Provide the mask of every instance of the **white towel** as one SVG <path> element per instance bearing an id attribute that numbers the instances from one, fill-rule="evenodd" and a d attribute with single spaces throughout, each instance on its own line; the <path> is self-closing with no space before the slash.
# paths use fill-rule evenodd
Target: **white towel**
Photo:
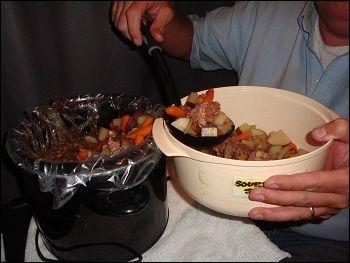
<path id="1" fill-rule="evenodd" d="M 162 236 L 159 240 L 153 247 L 143 254 L 143 262 L 197 262 L 202 261 L 209 262 L 247 262 L 251 261 L 258 262 L 276 262 L 290 256 L 290 254 L 281 250 L 268 239 L 265 235 L 250 219 L 227 216 L 213 211 L 199 204 L 186 195 L 178 183 L 175 176 L 171 175 L 172 180 L 167 183 L 168 191 L 169 219 L 166 228 Z M 35 234 L 38 227 L 32 217 L 29 228 L 25 253 L 25 261 L 41 261 L 35 249 Z M 39 246 L 43 255 L 48 258 L 56 259 L 45 247 L 39 235 Z"/>

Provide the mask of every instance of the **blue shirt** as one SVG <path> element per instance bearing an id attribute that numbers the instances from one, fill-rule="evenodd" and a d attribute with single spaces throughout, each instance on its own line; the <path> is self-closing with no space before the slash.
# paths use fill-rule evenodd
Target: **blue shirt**
<path id="1" fill-rule="evenodd" d="M 314 28 L 314 24 L 318 15 L 313 2 L 281 2 L 238 2 L 232 7 L 219 8 L 207 13 L 205 17 L 199 17 L 195 15 L 190 15 L 194 30 L 193 41 L 190 62 L 192 67 L 206 70 L 225 69 L 234 70 L 238 73 L 239 85 L 249 85 L 275 87 L 299 93 L 309 97 L 319 102 L 333 110 L 340 116 L 349 118 L 349 52 L 336 58 L 324 69 L 313 49 L 311 43 L 311 35 Z M 293 227 L 294 230 L 310 235 L 340 240 L 349 240 L 349 217 L 348 208 L 342 210 L 339 214 L 319 224 L 306 223 L 299 227 Z"/>

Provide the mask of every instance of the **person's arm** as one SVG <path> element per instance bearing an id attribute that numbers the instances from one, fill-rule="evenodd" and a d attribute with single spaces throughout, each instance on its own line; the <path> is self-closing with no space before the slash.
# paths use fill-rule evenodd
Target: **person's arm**
<path id="1" fill-rule="evenodd" d="M 162 48 L 168 55 L 188 60 L 191 54 L 193 31 L 192 23 L 187 17 L 176 12 L 172 2 L 159 1 L 115 1 L 112 6 L 112 20 L 116 27 L 123 35 L 137 46 L 142 45 L 142 35 L 140 30 L 141 24 L 145 17 L 148 17 L 152 22 L 150 27 L 150 31 L 155 40 L 159 43 Z"/>
<path id="2" fill-rule="evenodd" d="M 270 221 L 294 221 L 308 219 L 313 217 L 326 219 L 337 213 L 342 209 L 347 208 L 349 204 L 349 125 L 348 120 L 339 118 L 313 130 L 312 135 L 317 141 L 326 142 L 331 139 L 334 139 L 328 157 L 325 168 L 321 171 L 301 173 L 297 174 L 272 176 L 264 183 L 264 187 L 254 189 L 249 195 L 248 199 L 281 206 L 281 207 L 268 208 L 258 207 L 251 210 L 249 215 L 252 219 Z M 314 207 L 315 216 L 313 216 L 309 207 Z"/>
<path id="3" fill-rule="evenodd" d="M 176 13 L 173 20 L 165 27 L 164 34 L 164 41 L 160 43 L 160 44 L 163 49 L 168 55 L 184 59 L 189 60 L 191 52 L 192 47 L 193 35 L 193 29 L 191 21 L 185 16 L 181 14 Z"/>

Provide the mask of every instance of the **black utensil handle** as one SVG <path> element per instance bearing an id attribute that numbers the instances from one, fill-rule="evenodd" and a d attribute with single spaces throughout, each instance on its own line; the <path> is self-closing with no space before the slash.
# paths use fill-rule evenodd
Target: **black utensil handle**
<path id="1" fill-rule="evenodd" d="M 149 29 L 149 25 L 145 25 L 141 22 L 141 31 L 143 35 L 144 40 L 144 44 L 155 65 L 157 77 L 159 82 L 162 87 L 162 91 L 164 92 L 165 100 L 165 107 L 173 104 L 177 105 L 181 105 L 181 101 L 178 95 L 174 80 L 173 79 L 167 64 L 163 55 L 162 50 L 158 44 L 154 39 L 151 34 Z"/>
<path id="2" fill-rule="evenodd" d="M 162 52 L 162 50 L 160 46 L 158 44 L 154 39 L 151 34 L 149 28 L 149 26 L 142 23 L 141 24 L 141 30 L 143 38 L 143 42 L 147 48 L 148 53 L 151 57 L 152 55 L 152 51 L 154 50 L 158 50 Z"/>

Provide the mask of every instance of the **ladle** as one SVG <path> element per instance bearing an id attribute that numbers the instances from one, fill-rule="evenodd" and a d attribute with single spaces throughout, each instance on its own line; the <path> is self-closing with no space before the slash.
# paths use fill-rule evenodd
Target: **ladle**
<path id="1" fill-rule="evenodd" d="M 150 32 L 148 24 L 141 23 L 141 31 L 143 35 L 143 44 L 154 63 L 156 70 L 156 74 L 162 87 L 165 97 L 165 105 L 169 106 L 174 104 L 180 107 L 181 101 L 178 95 L 175 84 L 169 69 L 163 55 L 162 49 L 153 38 Z M 222 135 L 209 137 L 208 135 L 204 137 L 191 135 L 192 134 L 185 133 L 170 124 L 176 119 L 174 117 L 170 116 L 165 113 L 164 115 L 164 119 L 167 126 L 173 136 L 184 144 L 196 147 L 208 147 L 213 146 L 223 141 L 234 131 L 235 127 L 236 126 L 232 125 L 230 130 L 226 133 Z"/>

